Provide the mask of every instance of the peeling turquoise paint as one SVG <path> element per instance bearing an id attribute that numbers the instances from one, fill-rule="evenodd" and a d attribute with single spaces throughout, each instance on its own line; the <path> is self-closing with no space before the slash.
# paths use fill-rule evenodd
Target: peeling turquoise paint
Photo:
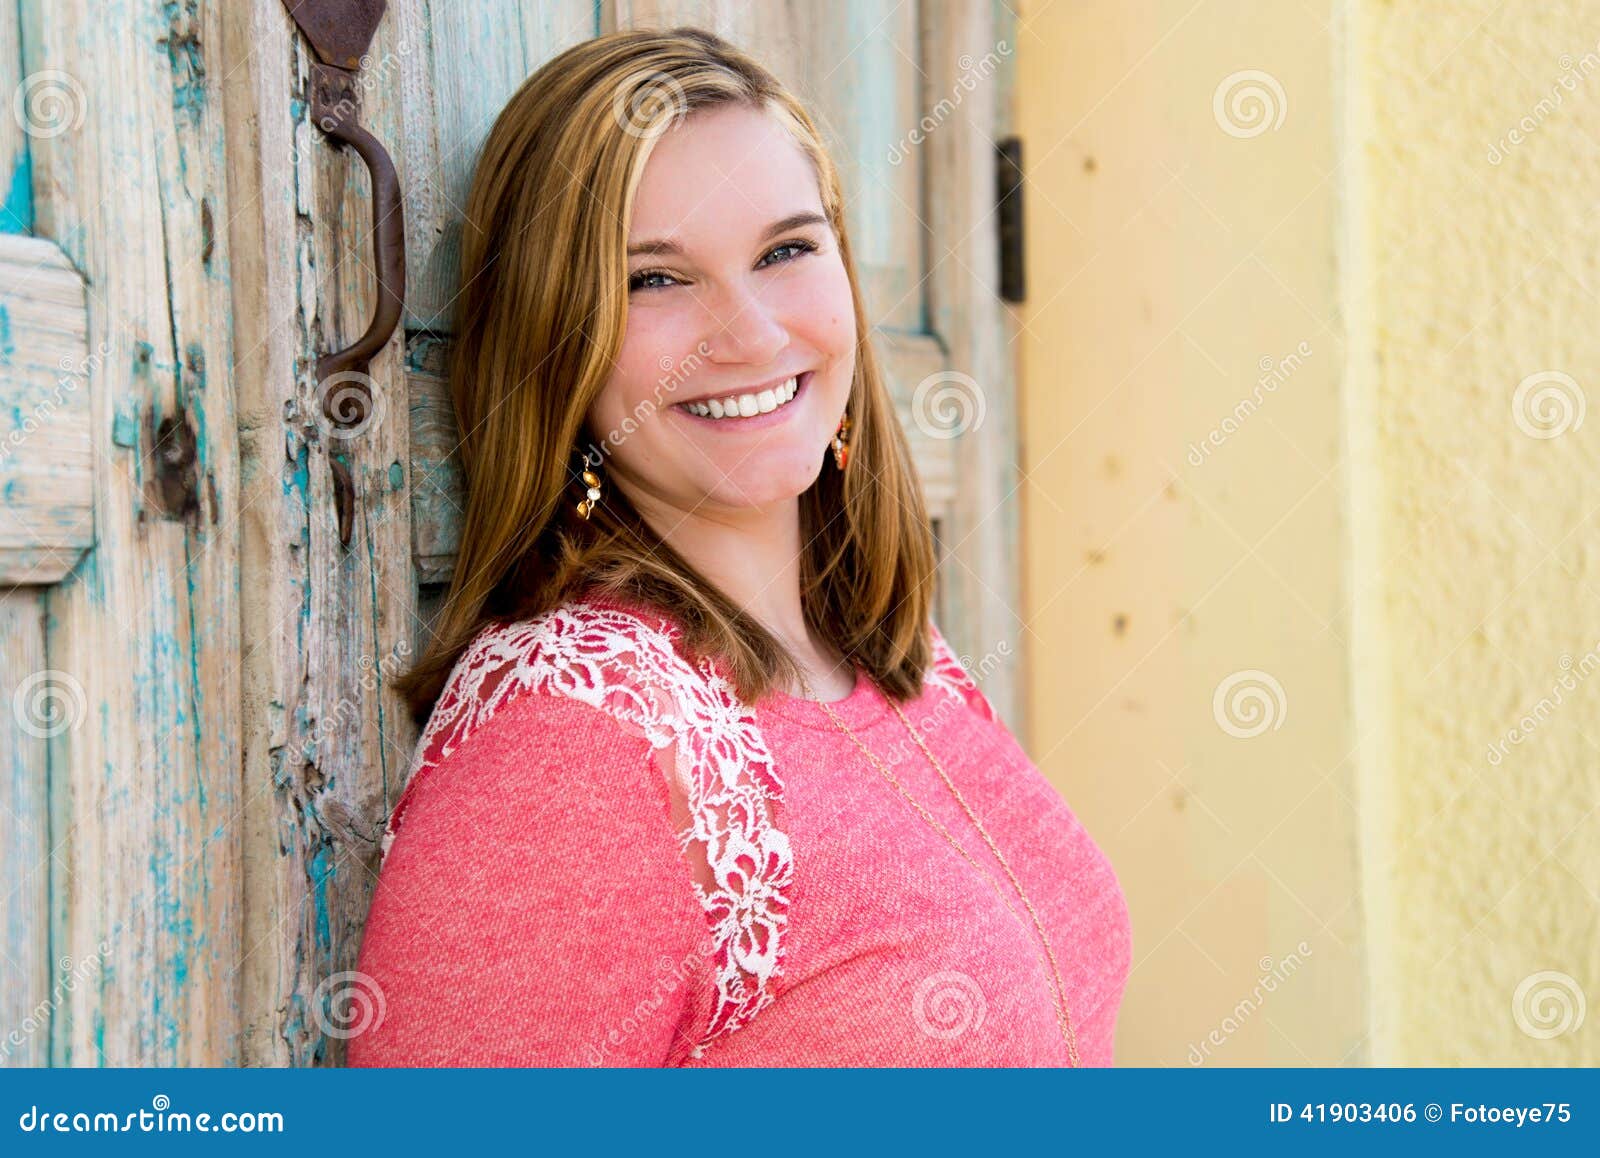
<path id="1" fill-rule="evenodd" d="M 398 491 L 402 489 L 404 482 L 404 472 L 400 463 L 396 461 L 391 463 L 389 470 L 389 483 L 392 491 Z"/>
<path id="2" fill-rule="evenodd" d="M 273 748 L 270 752 L 270 758 L 272 782 L 275 789 L 286 789 L 290 781 L 288 765 L 281 748 Z"/>
<path id="3" fill-rule="evenodd" d="M 207 807 L 206 781 L 202 726 L 204 719 L 204 686 L 199 672 L 200 628 L 197 622 L 196 609 L 199 599 L 196 589 L 195 574 L 197 563 L 193 555 L 193 536 L 185 533 L 184 540 L 186 590 L 188 608 L 189 632 L 188 654 L 191 698 L 191 712 L 195 783 L 198 808 L 203 815 Z"/>
<path id="4" fill-rule="evenodd" d="M 195 3 L 191 0 L 182 3 L 166 0 L 163 6 L 169 30 L 168 35 L 161 40 L 167 50 L 173 85 L 173 106 L 176 112 L 187 114 L 197 125 L 204 113 L 206 101 L 205 80 L 206 75 L 201 45 L 196 34 L 182 29 L 192 29 L 199 21 Z"/>
<path id="5" fill-rule="evenodd" d="M 331 947 L 331 925 L 329 913 L 329 881 L 334 873 L 334 866 L 329 864 L 329 847 L 325 844 L 320 844 L 311 862 L 311 872 L 312 894 L 316 917 L 315 942 L 320 951 Z"/>
<path id="6" fill-rule="evenodd" d="M 104 577 L 98 565 L 98 548 L 83 552 L 77 562 L 62 580 L 60 586 L 63 590 L 70 584 L 76 583 L 81 585 L 87 594 L 92 606 L 102 609 L 105 605 L 105 594 Z"/>
<path id="7" fill-rule="evenodd" d="M 207 385 L 207 365 L 205 348 L 200 343 L 190 342 L 185 349 L 186 363 L 191 372 L 191 380 L 196 391 L 203 394 Z"/>
<path id="8" fill-rule="evenodd" d="M 25 147 L 18 155 L 9 178 L 3 202 L 0 206 L 0 233 L 31 233 L 34 226 L 32 208 L 31 179 L 31 155 Z"/>
<path id="9" fill-rule="evenodd" d="M 0 302 L 0 363 L 9 365 L 13 360 L 15 352 L 15 346 L 12 331 L 12 325 L 8 309 Z"/>
<path id="10" fill-rule="evenodd" d="M 293 1047 L 305 1037 L 305 1022 L 304 997 L 298 993 L 294 993 L 289 996 L 285 1012 L 282 1031 L 284 1040 L 290 1044 L 292 1057 L 297 1054 Z"/>
<path id="11" fill-rule="evenodd" d="M 113 420 L 112 439 L 115 445 L 127 448 L 137 448 L 138 442 L 137 399 L 123 399 L 119 404 Z"/>
<path id="12" fill-rule="evenodd" d="M 380 602 L 377 587 L 380 565 L 377 559 L 373 536 L 367 524 L 367 512 L 364 505 L 361 512 L 368 559 L 370 605 L 372 617 L 372 639 L 375 652 L 380 648 L 381 635 L 379 617 Z M 386 736 L 383 699 L 383 665 L 375 655 L 372 667 L 375 677 L 375 700 L 378 731 L 379 736 Z M 386 744 L 380 743 L 377 747 L 380 765 L 380 773 L 384 799 L 388 801 L 390 792 Z"/>
<path id="13" fill-rule="evenodd" d="M 215 497 L 214 492 L 209 492 L 199 482 L 212 474 L 211 444 L 206 406 L 207 362 L 205 350 L 200 344 L 191 342 L 185 349 L 184 361 L 187 374 L 179 373 L 179 388 L 180 408 L 191 416 L 196 448 L 196 500 L 201 512 L 201 527 L 205 525 L 204 511 L 208 500 Z M 212 504 L 210 523 L 218 523 L 221 514 Z"/>
<path id="14" fill-rule="evenodd" d="M 443 340 L 428 333 L 413 333 L 408 330 L 407 361 L 407 368 L 411 370 L 422 370 L 426 368 L 432 348 Z"/>
<path id="15" fill-rule="evenodd" d="M 303 509 L 309 509 L 309 450 L 307 444 L 302 441 L 294 448 L 291 460 L 294 464 L 293 469 L 287 472 L 284 477 L 282 487 L 283 495 L 299 494 Z"/>
<path id="16" fill-rule="evenodd" d="M 186 948 L 194 939 L 194 928 L 192 916 L 186 916 L 172 928 L 177 940 L 177 946 L 173 959 L 173 978 L 176 990 L 181 991 L 188 979 L 189 971 L 189 960 Z M 199 946 L 197 942 L 195 947 L 198 952 Z"/>

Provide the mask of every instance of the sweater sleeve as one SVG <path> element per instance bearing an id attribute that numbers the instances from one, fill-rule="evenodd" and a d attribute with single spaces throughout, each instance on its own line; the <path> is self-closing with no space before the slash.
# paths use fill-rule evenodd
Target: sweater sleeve
<path id="1" fill-rule="evenodd" d="M 352 985 L 364 987 L 365 1025 L 349 1039 L 348 1062 L 354 1066 L 660 1066 L 674 1064 L 695 1045 L 710 943 L 708 923 L 673 831 L 670 794 L 645 737 L 633 734 L 602 710 L 560 695 L 531 690 L 508 704 L 439 763 L 419 769 L 406 789 L 404 819 L 381 866 Z"/>

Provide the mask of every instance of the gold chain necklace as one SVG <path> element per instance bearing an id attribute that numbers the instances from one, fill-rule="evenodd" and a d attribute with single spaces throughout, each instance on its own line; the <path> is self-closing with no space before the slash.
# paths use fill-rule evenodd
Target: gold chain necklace
<path id="1" fill-rule="evenodd" d="M 1003 867 L 1027 909 L 1048 957 L 1055 984 L 1052 1000 L 1073 1067 L 1078 1067 L 1079 1061 L 1074 1032 L 1058 965 L 1043 924 L 1010 865 L 941 765 L 894 699 L 881 692 L 984 839 L 991 852 Z M 965 859 L 986 876 L 1015 915 L 1015 909 L 989 871 L 949 834 L 948 829 L 915 800 L 883 763 L 833 710 L 829 703 L 816 698 L 802 671 L 800 681 L 807 698 L 818 704 L 844 733 L 849 736 L 888 781 Z"/>

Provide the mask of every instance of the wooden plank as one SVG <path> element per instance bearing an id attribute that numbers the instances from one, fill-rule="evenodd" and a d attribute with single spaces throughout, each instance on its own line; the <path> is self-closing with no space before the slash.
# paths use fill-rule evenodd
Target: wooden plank
<path id="1" fill-rule="evenodd" d="M 466 500 L 464 482 L 457 452 L 459 439 L 445 371 L 446 342 L 420 335 L 411 342 L 407 360 L 408 397 L 410 402 L 411 498 L 414 560 L 417 581 L 422 584 L 447 583 L 453 573 Z"/>
<path id="2" fill-rule="evenodd" d="M 0 590 L 0 695 L 8 709 L 0 736 L 0 905 L 0 1022 L 6 1029 L 0 1040 L 0 1066 L 44 1066 L 49 1064 L 50 1027 L 55 1003 L 51 996 L 54 969 L 49 952 L 49 837 L 47 755 L 46 741 L 51 731 L 69 722 L 77 708 L 72 689 L 56 688 L 47 670 L 42 592 L 36 589 Z M 72 976 L 72 962 L 63 972 Z"/>
<path id="3" fill-rule="evenodd" d="M 251 953 L 243 965 L 246 1062 L 261 1065 L 338 1063 L 345 1039 L 336 1008 L 355 962 L 379 857 L 379 835 L 404 781 L 416 729 L 388 682 L 421 651 L 411 513 L 418 482 L 409 443 L 412 411 L 400 333 L 370 365 L 378 416 L 356 439 L 330 439 L 311 377 L 315 353 L 353 339 L 365 325 L 373 303 L 368 182 L 360 162 L 319 139 L 306 108 L 307 53 L 278 0 L 254 0 L 226 9 L 225 27 L 234 76 L 227 108 L 230 180 L 242 205 L 229 224 L 239 258 L 233 279 L 246 486 L 242 549 L 250 572 L 263 578 L 244 593 L 246 781 L 271 788 L 250 800 L 245 908 Z M 529 69 L 529 48 L 565 43 L 593 28 L 592 7 L 511 3 L 450 7 L 451 28 L 429 23 L 432 7 L 415 0 L 391 4 L 366 58 L 360 120 L 393 155 L 407 199 L 408 316 L 424 348 L 431 328 L 445 329 L 456 280 L 451 234 L 458 229 L 466 177 L 494 113 Z M 336 539 L 329 456 L 342 456 L 356 480 L 356 520 L 349 550 Z"/>
<path id="4" fill-rule="evenodd" d="M 902 422 L 923 487 L 930 518 L 949 519 L 955 508 L 958 484 L 953 441 L 943 436 L 948 427 L 935 420 L 940 416 L 936 401 L 929 400 L 929 387 L 936 387 L 948 368 L 947 355 L 933 336 L 882 329 L 875 331 L 873 339 L 888 388 Z M 911 418 L 919 408 L 929 415 L 921 423 Z"/>
<path id="5" fill-rule="evenodd" d="M 86 337 L 88 324 L 83 280 L 53 241 L 0 233 L 0 586 L 56 583 L 70 571 L 94 540 L 93 477 Z"/>
<path id="6" fill-rule="evenodd" d="M 57 242 L 88 284 L 88 348 L 107 352 L 86 366 L 91 410 L 96 545 L 74 572 L 46 594 L 49 666 L 83 689 L 83 711 L 70 727 L 48 737 L 56 887 L 52 891 L 52 953 L 59 958 L 104 960 L 93 984 L 75 986 L 53 1014 L 51 1061 L 63 1065 L 217 1065 L 239 1056 L 235 970 L 239 959 L 238 750 L 238 610 L 236 438 L 228 322 L 228 209 L 218 111 L 223 75 L 215 7 L 134 0 L 21 0 L 23 72 L 57 72 L 68 103 L 60 131 L 31 137 L 36 232 Z"/>
<path id="7" fill-rule="evenodd" d="M 12 115 L 0 116 L 0 233 L 29 233 L 32 228 L 31 164 L 26 127 L 42 116 L 36 97 L 48 77 L 37 77 L 25 86 L 21 66 L 20 22 L 15 19 L 0 20 L 0 91 L 11 105 L 6 111 Z M 15 115 L 16 103 L 20 99 L 22 103 L 22 116 Z M 50 128 L 49 120 L 43 120 L 42 128 Z"/>
<path id="8" fill-rule="evenodd" d="M 224 9 L 225 52 L 232 78 L 226 100 L 229 182 L 239 206 L 227 224 L 238 257 L 232 279 L 244 484 L 241 551 L 250 576 L 241 607 L 245 667 L 241 724 L 244 775 L 248 784 L 244 916 L 248 950 L 240 962 L 246 1065 L 309 1065 L 342 1061 L 342 973 L 353 970 L 379 850 L 377 838 L 415 733 L 388 681 L 408 662 L 413 613 L 404 385 L 397 333 L 369 366 L 374 402 L 370 421 L 352 438 L 325 419 L 315 371 L 316 354 L 353 342 L 366 327 L 375 303 L 370 184 L 360 158 L 328 142 L 310 122 L 310 52 L 278 0 L 254 0 Z M 428 41 L 425 29 L 404 24 L 393 9 L 383 19 L 366 57 L 359 121 L 390 149 L 404 189 L 411 183 L 400 141 L 400 85 L 393 80 Z M 331 459 L 346 464 L 356 485 L 351 544 L 340 544 L 334 507 Z"/>
<path id="9" fill-rule="evenodd" d="M 1022 613 L 1019 520 L 1020 453 L 1014 360 L 1008 341 L 1008 310 L 998 295 L 995 136 L 1006 110 L 1001 106 L 1014 53 L 1010 42 L 1002 45 L 991 4 L 964 2 L 922 6 L 926 110 L 946 108 L 921 147 L 926 154 L 926 214 L 931 243 L 927 287 L 929 324 L 944 342 L 952 377 L 949 402 L 970 416 L 950 445 L 960 485 L 945 536 L 941 582 L 948 587 L 949 620 L 945 631 L 957 654 L 989 655 L 1004 643 L 1019 661 L 998 665 L 983 677 L 983 691 L 1017 736 L 1027 736 L 1023 691 L 1029 630 Z"/>
<path id="10" fill-rule="evenodd" d="M 411 330 L 449 332 L 459 283 L 460 233 L 473 168 L 486 135 L 510 96 L 544 59 L 598 31 L 592 0 L 476 0 L 470 5 L 429 6 L 425 0 L 397 0 L 389 6 L 399 27 L 423 29 L 427 12 L 437 8 L 442 18 L 432 23 L 419 51 L 407 50 L 397 58 L 402 97 L 402 147 L 408 162 L 405 201 L 408 272 L 405 324 Z"/>
<path id="11" fill-rule="evenodd" d="M 846 189 L 847 221 L 868 314 L 876 326 L 912 332 L 926 332 L 923 286 L 925 233 L 921 201 L 923 155 L 915 143 L 921 84 L 917 62 L 917 5 L 894 0 L 860 3 L 836 0 L 796 21 L 795 35 L 802 45 L 803 74 L 790 78 L 783 73 L 781 45 L 766 46 L 760 37 L 753 41 L 759 58 L 788 82 L 819 123 Z"/>

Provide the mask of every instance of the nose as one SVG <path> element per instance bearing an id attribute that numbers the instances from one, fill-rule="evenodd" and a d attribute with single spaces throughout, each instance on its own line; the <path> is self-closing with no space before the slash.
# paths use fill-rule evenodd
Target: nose
<path id="1" fill-rule="evenodd" d="M 786 327 L 760 295 L 747 285 L 738 285 L 706 302 L 709 319 L 708 331 L 702 348 L 709 350 L 708 359 L 714 363 L 767 365 L 774 361 L 789 343 L 789 335 Z"/>

